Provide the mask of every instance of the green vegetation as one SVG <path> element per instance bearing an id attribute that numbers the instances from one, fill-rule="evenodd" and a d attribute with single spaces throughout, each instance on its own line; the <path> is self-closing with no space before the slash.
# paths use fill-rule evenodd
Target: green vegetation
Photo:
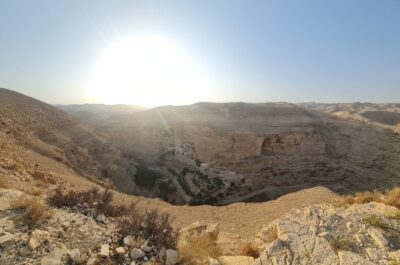
<path id="1" fill-rule="evenodd" d="M 150 189 L 154 188 L 157 180 L 160 179 L 160 175 L 156 172 L 148 168 L 144 165 L 139 165 L 138 169 L 137 167 L 137 172 L 135 176 L 135 183 L 141 187 L 148 189 Z"/>

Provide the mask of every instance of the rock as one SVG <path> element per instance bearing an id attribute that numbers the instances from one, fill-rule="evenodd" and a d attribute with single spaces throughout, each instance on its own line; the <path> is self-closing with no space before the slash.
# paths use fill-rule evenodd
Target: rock
<path id="1" fill-rule="evenodd" d="M 60 265 L 62 261 L 62 256 L 64 255 L 65 251 L 59 248 L 54 248 L 54 250 L 49 254 L 41 259 L 41 265 Z"/>
<path id="2" fill-rule="evenodd" d="M 19 234 L 6 234 L 0 237 L 0 246 L 2 247 L 6 247 L 4 246 L 15 244 L 15 243 L 19 236 Z"/>
<path id="3" fill-rule="evenodd" d="M 209 265 L 220 265 L 220 262 L 218 260 L 211 258 L 209 258 Z"/>
<path id="4" fill-rule="evenodd" d="M 387 254 L 375 248 L 366 248 L 365 250 L 369 259 L 375 262 L 378 262 L 382 260 L 387 260 Z"/>
<path id="5" fill-rule="evenodd" d="M 29 249 L 33 250 L 37 249 L 40 245 L 49 240 L 50 240 L 50 234 L 46 231 L 38 230 L 34 230 L 31 234 L 31 235 L 28 241 L 28 245 Z"/>
<path id="6" fill-rule="evenodd" d="M 158 255 L 162 260 L 165 259 L 166 255 L 166 248 L 164 247 L 162 247 L 158 254 Z"/>
<path id="7" fill-rule="evenodd" d="M 19 249 L 18 253 L 19 255 L 24 257 L 29 256 L 31 252 L 29 248 L 27 247 L 23 247 Z"/>
<path id="8" fill-rule="evenodd" d="M 148 253 L 152 251 L 152 247 L 150 247 L 146 245 L 142 245 L 141 248 L 144 252 Z"/>
<path id="9" fill-rule="evenodd" d="M 86 265 L 93 265 L 97 263 L 97 255 L 92 255 L 92 257 L 91 255 L 87 261 Z"/>
<path id="10" fill-rule="evenodd" d="M 107 244 L 102 244 L 101 247 L 99 255 L 102 257 L 109 257 L 109 245 Z"/>
<path id="11" fill-rule="evenodd" d="M 387 240 L 378 229 L 374 228 L 372 228 L 368 230 L 368 234 L 372 237 L 378 246 L 383 250 L 385 250 L 386 249 L 388 245 L 388 241 Z"/>
<path id="12" fill-rule="evenodd" d="M 391 258 L 396 260 L 400 260 L 400 250 L 398 250 L 396 251 L 388 252 L 388 254 Z"/>
<path id="13" fill-rule="evenodd" d="M 13 222 L 9 222 L 11 223 L 8 223 L 6 227 L 4 229 L 5 232 L 11 233 L 15 233 L 16 231 L 15 224 Z"/>
<path id="14" fill-rule="evenodd" d="M 129 264 L 132 265 L 136 265 L 136 263 L 137 262 L 133 261 Z"/>
<path id="15" fill-rule="evenodd" d="M 179 262 L 178 257 L 177 251 L 172 249 L 168 249 L 167 251 L 166 249 L 166 263 L 164 264 L 169 265 L 174 265 L 178 263 Z"/>
<path id="16" fill-rule="evenodd" d="M 82 264 L 86 261 L 85 257 L 82 256 L 79 249 L 78 248 L 74 248 L 76 249 L 71 250 L 69 254 L 70 259 L 72 260 L 73 264 Z"/>
<path id="17" fill-rule="evenodd" d="M 364 265 L 373 265 L 376 263 L 371 262 L 359 255 L 353 252 L 349 251 L 339 251 L 338 253 L 340 264 L 347 265 L 357 264 Z"/>
<path id="18" fill-rule="evenodd" d="M 102 223 L 106 223 L 106 216 L 102 213 L 101 213 L 97 215 L 96 220 L 97 221 Z"/>
<path id="19" fill-rule="evenodd" d="M 134 244 L 134 240 L 133 236 L 129 235 L 127 236 L 123 239 L 124 245 L 132 247 Z"/>
<path id="20" fill-rule="evenodd" d="M 219 231 L 219 227 L 218 224 L 203 224 L 198 221 L 194 223 L 182 229 L 181 228 L 180 235 L 183 239 L 186 238 L 193 236 L 206 235 L 215 240 L 218 238 Z"/>
<path id="21" fill-rule="evenodd" d="M 253 257 L 243 256 L 221 256 L 219 259 L 221 265 L 251 265 L 254 263 L 254 259 Z M 267 262 L 266 264 L 268 264 Z"/>
<path id="22" fill-rule="evenodd" d="M 206 230 L 205 229 L 205 234 L 209 236 L 211 239 L 216 240 L 218 239 L 219 231 L 219 225 L 217 224 L 208 224 Z"/>
<path id="23" fill-rule="evenodd" d="M 257 235 L 264 243 L 269 243 L 273 241 L 277 238 L 277 230 L 276 225 L 272 224 L 267 225 L 269 226 L 264 226 Z"/>
<path id="24" fill-rule="evenodd" d="M 118 255 L 123 256 L 125 255 L 125 249 L 123 247 L 119 247 L 115 249 L 115 251 Z"/>
<path id="25" fill-rule="evenodd" d="M 130 253 L 130 255 L 131 259 L 136 260 L 142 258 L 146 255 L 145 252 L 140 249 L 136 248 L 134 248 Z"/>

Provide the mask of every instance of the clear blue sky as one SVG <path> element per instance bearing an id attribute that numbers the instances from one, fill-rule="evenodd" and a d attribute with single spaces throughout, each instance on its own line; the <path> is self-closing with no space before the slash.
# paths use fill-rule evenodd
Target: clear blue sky
<path id="1" fill-rule="evenodd" d="M 242 101 L 253 102 L 276 101 L 303 102 L 309 101 L 332 102 L 368 101 L 377 102 L 400 102 L 400 0 L 345 0 L 325 1 L 321 0 L 237 1 L 200 0 L 180 1 L 128 1 L 50 0 L 46 1 L 0 0 L 0 86 L 15 90 L 51 103 L 83 103 L 93 101 L 87 90 L 88 75 L 92 71 L 105 47 L 117 39 L 131 36 L 141 32 L 156 34 L 177 44 L 190 54 L 196 64 L 204 68 L 217 87 L 212 101 Z"/>

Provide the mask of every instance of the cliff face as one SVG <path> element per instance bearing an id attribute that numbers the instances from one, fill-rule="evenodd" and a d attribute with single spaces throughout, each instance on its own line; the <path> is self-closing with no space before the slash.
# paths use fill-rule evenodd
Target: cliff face
<path id="1" fill-rule="evenodd" d="M 292 104 L 282 103 L 257 104 L 235 103 L 219 104 L 213 103 L 200 103 L 189 106 L 173 107 L 163 107 L 110 120 L 108 129 L 117 145 L 127 154 L 135 158 L 153 163 L 169 150 L 173 150 L 179 144 L 191 145 L 190 159 L 199 163 L 212 163 L 213 167 L 222 168 L 243 175 L 246 181 L 239 184 L 240 188 L 227 196 L 238 200 L 261 200 L 270 199 L 294 190 L 317 185 L 325 185 L 337 191 L 345 192 L 368 189 L 382 188 L 382 182 L 386 188 L 398 185 L 400 168 L 400 137 L 393 130 L 352 120 L 338 118 L 318 110 L 303 108 Z M 258 187 L 265 191 L 256 192 L 254 187 Z"/>

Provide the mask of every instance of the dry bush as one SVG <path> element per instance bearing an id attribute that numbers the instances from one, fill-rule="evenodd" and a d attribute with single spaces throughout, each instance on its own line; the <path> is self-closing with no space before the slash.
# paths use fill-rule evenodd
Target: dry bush
<path id="1" fill-rule="evenodd" d="M 384 203 L 395 207 L 399 209 L 400 209 L 400 188 L 394 188 L 394 189 L 387 191 L 386 195 L 384 199 Z"/>
<path id="2" fill-rule="evenodd" d="M 349 195 L 339 196 L 332 201 L 334 205 L 339 206 L 346 207 L 352 204 L 363 204 L 373 202 L 377 202 L 386 204 L 394 206 L 400 209 L 400 188 L 394 188 L 394 189 L 386 191 L 385 195 L 378 191 L 371 191 L 359 192 L 354 195 Z"/>
<path id="3" fill-rule="evenodd" d="M 247 242 L 241 247 L 240 252 L 240 254 L 244 256 L 250 256 L 254 258 L 258 258 L 260 255 L 259 250 L 255 243 L 253 242 Z"/>
<path id="4" fill-rule="evenodd" d="M 117 217 L 129 214 L 133 206 L 128 206 L 124 203 L 116 204 L 113 201 L 113 191 L 107 190 L 100 192 L 98 188 L 94 187 L 86 191 L 75 191 L 71 190 L 69 191 L 63 192 L 61 188 L 57 188 L 52 195 L 48 197 L 48 203 L 53 206 L 58 208 L 65 207 L 71 208 L 75 207 L 79 208 L 86 207 L 86 206 L 92 209 L 98 214 L 102 213 L 108 216 Z"/>
<path id="5" fill-rule="evenodd" d="M 193 265 L 208 265 L 209 263 L 208 258 L 218 258 L 222 253 L 221 249 L 217 242 L 208 236 L 204 235 L 194 236 L 187 238 L 184 242 L 180 243 L 178 247 L 178 251 L 182 264 Z"/>
<path id="6" fill-rule="evenodd" d="M 135 209 L 131 213 L 130 215 L 120 220 L 119 224 L 119 228 L 120 234 L 124 237 L 130 235 L 134 236 L 138 240 L 145 240 L 150 239 L 155 246 L 170 248 L 176 248 L 178 237 L 178 232 L 172 226 L 172 219 L 170 215 L 166 213 L 161 213 L 156 209 L 155 209 L 141 213 Z"/>
<path id="7" fill-rule="evenodd" d="M 14 209 L 18 209 L 22 211 L 22 215 L 17 218 L 17 220 L 31 227 L 35 227 L 35 226 L 39 225 L 52 216 L 52 211 L 44 204 L 37 198 L 30 198 L 26 196 L 22 195 L 12 201 L 11 206 Z"/>
<path id="8" fill-rule="evenodd" d="M 370 191 L 360 192 L 356 193 L 354 197 L 354 203 L 359 204 L 363 204 L 371 202 L 381 202 L 383 194 L 381 192 L 374 190 L 375 191 Z"/>
<path id="9" fill-rule="evenodd" d="M 31 174 L 33 177 L 34 178 L 39 180 L 45 183 L 53 184 L 57 184 L 58 182 L 57 178 L 51 173 L 45 172 L 47 171 L 34 170 Z"/>

